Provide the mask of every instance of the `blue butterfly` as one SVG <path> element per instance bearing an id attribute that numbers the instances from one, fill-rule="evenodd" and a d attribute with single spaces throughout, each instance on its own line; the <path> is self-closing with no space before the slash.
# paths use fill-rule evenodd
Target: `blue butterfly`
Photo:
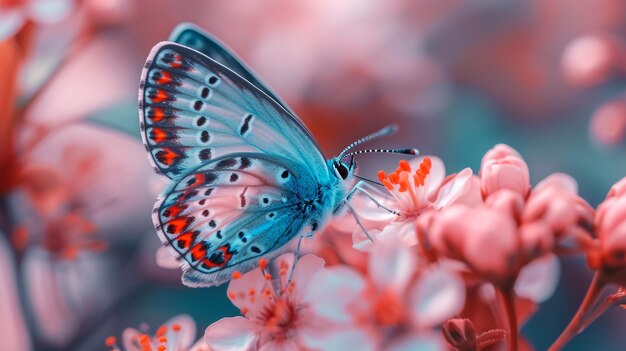
<path id="1" fill-rule="evenodd" d="M 161 42 L 154 47 L 148 57 L 142 73 L 139 94 L 139 107 L 142 138 L 156 171 L 171 179 L 171 184 L 158 200 L 153 210 L 153 223 L 163 243 L 172 247 L 177 253 L 183 269 L 183 283 L 193 287 L 218 285 L 229 280 L 234 271 L 245 272 L 255 267 L 260 258 L 272 258 L 287 249 L 293 240 L 310 235 L 324 227 L 330 217 L 342 208 L 354 191 L 349 189 L 355 168 L 354 154 L 374 151 L 416 154 L 414 149 L 388 150 L 364 150 L 347 154 L 348 150 L 362 142 L 393 133 L 394 127 L 388 127 L 351 144 L 339 156 L 326 160 L 310 132 L 288 107 L 224 46 L 195 26 L 184 24 L 175 29 L 169 42 Z"/>

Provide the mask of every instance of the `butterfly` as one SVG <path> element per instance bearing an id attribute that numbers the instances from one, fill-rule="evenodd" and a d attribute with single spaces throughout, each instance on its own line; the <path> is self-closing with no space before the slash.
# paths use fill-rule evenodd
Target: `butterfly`
<path id="1" fill-rule="evenodd" d="M 387 127 L 352 144 L 338 156 L 326 160 L 312 135 L 292 110 L 228 49 L 199 28 L 189 24 L 181 24 L 173 31 L 169 41 L 158 43 L 150 52 L 141 75 L 139 94 L 139 110 L 142 139 L 156 172 L 169 178 L 171 182 L 155 204 L 152 217 L 157 232 L 164 245 L 169 246 L 176 252 L 183 271 L 183 283 L 194 288 L 218 285 L 228 281 L 236 270 L 243 273 L 255 267 L 260 258 L 271 259 L 290 247 L 292 241 L 312 234 L 321 229 L 346 203 L 351 193 L 349 186 L 355 175 L 354 155 L 362 152 L 375 151 L 417 154 L 415 149 L 383 150 L 364 150 L 348 154 L 349 149 L 365 141 L 392 133 L 393 127 Z"/>

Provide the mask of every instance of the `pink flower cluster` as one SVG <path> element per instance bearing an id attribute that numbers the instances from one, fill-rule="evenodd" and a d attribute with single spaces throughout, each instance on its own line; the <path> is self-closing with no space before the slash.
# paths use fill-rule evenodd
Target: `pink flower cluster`
<path id="1" fill-rule="evenodd" d="M 348 214 L 339 217 L 320 235 L 304 245 L 307 253 L 295 262 L 293 254 L 284 254 L 271 262 L 261 259 L 258 268 L 244 274 L 235 272 L 228 289 L 228 297 L 241 312 L 242 316 L 221 319 L 207 328 L 204 337 L 205 346 L 214 351 L 241 350 L 422 350 L 483 350 L 495 344 L 508 345 L 509 350 L 528 349 L 530 344 L 518 335 L 520 327 L 555 290 L 559 277 L 558 255 L 586 254 L 590 267 L 598 271 L 587 300 L 599 297 L 597 290 L 611 283 L 626 287 L 626 178 L 616 184 L 596 211 L 577 194 L 577 184 L 570 176 L 560 173 L 551 174 L 533 187 L 530 183 L 529 168 L 519 153 L 507 145 L 497 145 L 485 154 L 477 176 L 469 168 L 447 176 L 442 161 L 435 157 L 422 157 L 409 161 L 400 161 L 398 168 L 390 173 L 379 171 L 379 179 L 385 191 L 358 184 L 363 189 L 351 200 L 363 228 Z M 609 307 L 626 303 L 622 287 L 595 310 L 586 302 L 551 350 L 558 350 Z"/>

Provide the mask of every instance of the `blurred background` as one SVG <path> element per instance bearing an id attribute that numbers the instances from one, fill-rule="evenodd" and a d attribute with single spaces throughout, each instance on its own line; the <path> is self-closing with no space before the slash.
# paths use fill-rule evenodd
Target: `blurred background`
<path id="1" fill-rule="evenodd" d="M 400 132 L 371 146 L 414 147 L 443 159 L 450 173 L 468 166 L 477 172 L 483 153 L 497 143 L 506 143 L 519 150 L 529 164 L 533 184 L 556 171 L 569 173 L 578 181 L 580 194 L 595 207 L 604 197 L 611 185 L 626 175 L 626 1 L 622 0 L 481 0 L 307 1 L 269 0 L 249 2 L 187 0 L 175 2 L 161 0 L 0 0 L 0 224 L 0 333 L 13 341 L 16 349 L 53 350 L 104 350 L 104 338 L 145 322 L 154 327 L 178 313 L 193 315 L 200 334 L 212 321 L 239 313 L 226 298 L 225 287 L 192 290 L 180 284 L 180 269 L 167 270 L 155 265 L 155 253 L 160 244 L 150 221 L 150 210 L 164 182 L 153 174 L 140 139 L 137 112 L 137 89 L 142 66 L 151 46 L 166 38 L 179 22 L 193 22 L 216 36 L 247 62 L 303 119 L 330 158 L 355 139 L 390 123 L 399 124 Z M 570 319 L 581 300 L 591 276 L 582 257 L 566 258 L 559 288 L 522 330 L 538 351 L 547 348 Z M 567 350 L 622 350 L 626 311 L 613 310 L 575 339 Z M 360 174 L 373 177 L 378 169 L 394 170 L 398 159 L 371 155 L 360 159 Z"/>

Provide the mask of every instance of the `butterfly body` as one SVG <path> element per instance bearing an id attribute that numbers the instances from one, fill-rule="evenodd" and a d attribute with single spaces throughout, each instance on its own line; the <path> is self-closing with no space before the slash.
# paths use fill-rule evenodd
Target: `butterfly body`
<path id="1" fill-rule="evenodd" d="M 294 238 L 320 230 L 340 207 L 345 198 L 354 168 L 352 161 L 348 164 L 337 158 L 325 160 L 309 131 L 270 90 L 251 83 L 262 84 L 235 58 L 208 37 L 196 32 L 205 44 L 217 49 L 225 63 L 235 61 L 236 70 L 244 70 L 241 75 L 196 50 L 170 42 L 159 43 L 154 47 L 147 60 L 141 78 L 139 97 L 140 122 L 143 140 L 156 172 L 169 178 L 171 183 L 154 206 L 153 221 L 162 242 L 175 250 L 184 271 L 183 282 L 190 286 L 212 286 L 228 281 L 235 270 L 244 272 L 255 267 L 259 259 L 272 257 L 281 253 Z"/>

